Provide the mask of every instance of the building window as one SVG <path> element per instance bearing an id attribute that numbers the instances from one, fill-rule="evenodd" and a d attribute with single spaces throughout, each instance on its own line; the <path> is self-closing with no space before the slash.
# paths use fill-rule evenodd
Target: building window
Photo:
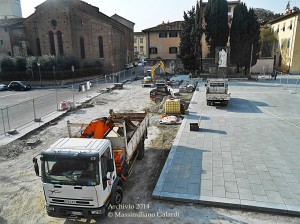
<path id="1" fill-rule="evenodd" d="M 134 43 L 137 43 L 137 38 L 134 38 Z"/>
<path id="2" fill-rule="evenodd" d="M 40 40 L 38 37 L 36 40 L 37 49 L 37 53 L 39 57 L 40 56 L 42 55 L 41 51 Z"/>
<path id="3" fill-rule="evenodd" d="M 64 55 L 63 43 L 62 36 L 62 32 L 60 31 L 57 32 L 58 45 L 59 49 L 59 53 L 60 55 Z"/>
<path id="4" fill-rule="evenodd" d="M 83 27 L 84 23 L 84 21 L 82 19 L 80 22 L 80 26 Z"/>
<path id="5" fill-rule="evenodd" d="M 231 11 L 231 7 L 228 7 L 228 13 L 232 12 Z"/>
<path id="6" fill-rule="evenodd" d="M 8 28 L 5 28 L 5 32 L 9 31 L 8 30 Z"/>
<path id="7" fill-rule="evenodd" d="M 290 48 L 290 38 L 288 38 L 287 41 L 287 48 Z"/>
<path id="8" fill-rule="evenodd" d="M 282 63 L 282 57 L 280 53 L 279 57 L 278 66 L 280 67 Z"/>
<path id="9" fill-rule="evenodd" d="M 104 58 L 104 52 L 103 41 L 103 37 L 101 36 L 98 37 L 99 47 L 99 56 L 100 58 Z"/>
<path id="10" fill-rule="evenodd" d="M 81 59 L 85 59 L 85 48 L 84 39 L 82 36 L 80 39 L 80 51 Z"/>
<path id="11" fill-rule="evenodd" d="M 288 28 L 291 30 L 292 30 L 292 22 L 294 21 L 290 20 L 290 24 Z"/>
<path id="12" fill-rule="evenodd" d="M 167 38 L 167 33 L 165 32 L 161 33 L 159 33 L 159 37 L 162 38 Z"/>
<path id="13" fill-rule="evenodd" d="M 49 31 L 49 35 L 50 45 L 50 54 L 55 56 L 56 55 L 55 48 L 54 35 L 52 31 Z"/>
<path id="14" fill-rule="evenodd" d="M 284 41 L 285 40 L 281 39 L 281 49 L 283 49 L 284 45 Z"/>
<path id="15" fill-rule="evenodd" d="M 57 25 L 57 21 L 53 19 L 52 18 L 51 22 L 50 22 L 54 30 L 56 29 Z"/>
<path id="16" fill-rule="evenodd" d="M 169 53 L 172 54 L 177 54 L 177 47 L 170 47 L 169 49 Z"/>
<path id="17" fill-rule="evenodd" d="M 0 45 L 3 45 L 3 40 L 0 40 Z"/>
<path id="18" fill-rule="evenodd" d="M 143 38 L 140 38 L 140 43 L 143 43 Z"/>
<path id="19" fill-rule="evenodd" d="M 285 23 L 283 23 L 283 27 L 282 30 L 285 31 Z"/>
<path id="20" fill-rule="evenodd" d="M 134 52 L 137 52 L 137 47 L 135 45 L 134 50 Z"/>
<path id="21" fill-rule="evenodd" d="M 278 24 L 276 32 L 278 33 L 279 31 L 279 27 L 280 29 L 279 25 L 280 24 Z"/>
<path id="22" fill-rule="evenodd" d="M 144 46 L 140 46 L 140 53 L 144 53 Z"/>
<path id="23" fill-rule="evenodd" d="M 169 35 L 169 37 L 178 37 L 178 32 L 170 32 Z"/>
<path id="24" fill-rule="evenodd" d="M 157 48 L 153 47 L 149 49 L 150 54 L 157 54 Z"/>

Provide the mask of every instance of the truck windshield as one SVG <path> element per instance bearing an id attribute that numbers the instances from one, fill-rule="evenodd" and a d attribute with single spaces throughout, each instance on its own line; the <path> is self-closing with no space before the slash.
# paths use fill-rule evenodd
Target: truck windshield
<path id="1" fill-rule="evenodd" d="M 43 158 L 42 165 L 42 172 L 43 182 L 47 183 L 58 184 L 70 185 L 93 186 L 98 185 L 100 181 L 99 174 L 99 168 L 97 160 L 91 160 L 91 158 L 85 158 L 81 159 L 73 158 L 58 158 L 53 157 L 49 158 Z"/>

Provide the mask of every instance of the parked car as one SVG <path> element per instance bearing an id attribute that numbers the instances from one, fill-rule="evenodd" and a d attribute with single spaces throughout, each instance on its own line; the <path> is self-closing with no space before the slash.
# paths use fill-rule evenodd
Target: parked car
<path id="1" fill-rule="evenodd" d="M 24 91 L 29 90 L 31 89 L 31 85 L 24 81 L 12 81 L 8 86 L 8 90 L 15 90 L 19 91 L 17 90 Z"/>
<path id="2" fill-rule="evenodd" d="M 0 84 L 0 91 L 3 91 L 8 89 L 6 85 L 4 84 Z"/>

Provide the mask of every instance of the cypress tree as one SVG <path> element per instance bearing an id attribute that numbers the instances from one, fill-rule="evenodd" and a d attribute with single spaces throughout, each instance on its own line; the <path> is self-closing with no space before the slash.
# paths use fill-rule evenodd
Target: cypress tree
<path id="1" fill-rule="evenodd" d="M 245 3 L 239 3 L 234 10 L 232 23 L 230 33 L 231 62 L 236 65 L 238 73 L 240 67 L 245 67 L 245 73 L 248 74 L 250 68 L 251 54 L 252 50 L 252 61 L 251 66 L 255 65 L 259 56 L 260 46 L 260 26 L 256 15 L 253 9 L 248 10 Z"/>
<path id="2" fill-rule="evenodd" d="M 260 24 L 259 24 L 257 16 L 253 8 L 250 8 L 248 14 L 248 41 L 246 50 L 245 54 L 245 66 L 246 74 L 248 74 L 250 67 L 250 61 L 252 66 L 256 64 L 259 57 L 260 48 L 261 44 L 260 37 Z M 251 57 L 251 52 L 252 54 L 252 60 Z"/>
<path id="3" fill-rule="evenodd" d="M 206 37 L 206 41 L 209 47 L 209 57 L 214 57 L 215 55 L 215 47 L 220 46 L 226 46 L 228 41 L 229 32 L 228 19 L 228 4 L 226 0 L 209 0 L 206 7 L 205 12 L 206 31 L 205 30 Z"/>
<path id="4" fill-rule="evenodd" d="M 248 14 L 246 5 L 243 3 L 239 3 L 234 9 L 233 18 L 230 31 L 230 46 L 231 50 L 230 57 L 231 63 L 235 64 L 239 73 L 239 67 L 244 67 L 246 62 L 244 57 L 247 48 L 246 44 L 248 40 L 248 34 L 249 36 L 248 27 Z"/>
<path id="5" fill-rule="evenodd" d="M 194 46 L 195 40 L 195 7 L 191 7 L 193 8 L 187 12 L 188 13 L 184 12 L 184 18 L 183 29 L 180 35 L 180 47 L 179 45 L 180 51 L 179 58 L 181 59 L 185 69 L 188 70 L 195 70 L 197 69 L 197 65 L 195 51 L 195 44 Z"/>

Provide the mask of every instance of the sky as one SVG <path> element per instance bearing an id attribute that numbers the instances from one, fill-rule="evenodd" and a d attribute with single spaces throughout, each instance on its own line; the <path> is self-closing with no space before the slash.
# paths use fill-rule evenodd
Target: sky
<path id="1" fill-rule="evenodd" d="M 94 6 L 98 7 L 100 11 L 108 16 L 112 16 L 115 13 L 135 23 L 134 31 L 139 32 L 146 29 L 157 26 L 163 22 L 171 22 L 181 20 L 183 20 L 183 12 L 189 10 L 196 5 L 197 0 L 152 0 L 148 1 L 134 0 L 83 0 L 86 2 Z M 248 8 L 261 8 L 269 10 L 275 13 L 284 13 L 288 0 L 241 0 L 246 4 Z M 21 0 L 22 14 L 24 18 L 25 18 L 34 13 L 35 7 L 44 2 L 46 0 Z M 290 0 L 291 9 L 294 6 L 300 7 L 300 0 Z M 207 3 L 207 0 L 203 1 Z"/>

